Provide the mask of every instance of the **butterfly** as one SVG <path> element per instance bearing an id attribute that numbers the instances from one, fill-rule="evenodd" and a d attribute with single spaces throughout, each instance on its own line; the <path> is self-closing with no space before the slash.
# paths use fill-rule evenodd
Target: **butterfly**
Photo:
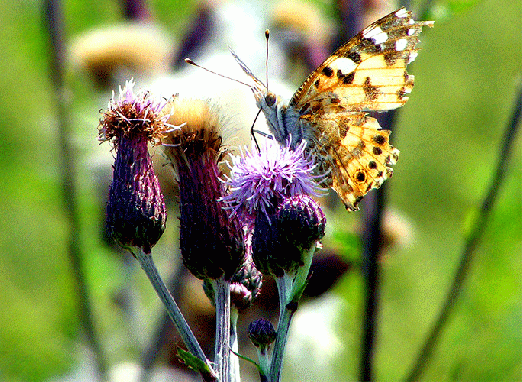
<path id="1" fill-rule="evenodd" d="M 307 149 L 314 157 L 318 171 L 325 173 L 327 185 L 335 190 L 348 210 L 358 210 L 357 204 L 371 189 L 380 187 L 385 180 L 393 175 L 392 167 L 398 159 L 399 151 L 389 143 L 389 130 L 382 130 L 376 119 L 368 115 L 367 111 L 383 111 L 395 109 L 405 104 L 414 85 L 414 77 L 406 72 L 406 66 L 417 57 L 419 37 L 423 26 L 433 27 L 433 21 L 415 21 L 409 11 L 402 8 L 374 22 L 342 46 L 323 62 L 304 82 L 286 105 L 259 80 L 233 51 L 232 54 L 245 73 L 252 79 L 255 85 L 251 86 L 258 108 L 263 112 L 273 138 L 283 145 L 290 143 L 290 147 L 295 147 L 304 139 L 307 143 Z"/>

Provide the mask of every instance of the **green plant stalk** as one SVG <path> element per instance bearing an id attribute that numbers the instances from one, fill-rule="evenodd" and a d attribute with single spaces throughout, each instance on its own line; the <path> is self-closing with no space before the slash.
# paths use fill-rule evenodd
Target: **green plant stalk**
<path id="1" fill-rule="evenodd" d="M 236 354 L 237 354 L 239 349 L 238 344 L 237 325 L 239 313 L 237 308 L 231 305 L 230 322 L 230 346 L 234 355 L 234 356 L 231 355 L 230 371 L 230 382 L 240 382 L 240 373 L 239 358 Z"/>
<path id="2" fill-rule="evenodd" d="M 318 243 L 314 243 L 314 245 L 305 252 L 303 258 L 304 265 L 299 268 L 295 276 L 289 302 L 293 302 L 297 303 L 301 297 L 305 287 L 308 282 L 309 275 L 313 257 L 318 248 Z"/>
<path id="3" fill-rule="evenodd" d="M 132 253 L 139 262 L 142 268 L 145 272 L 155 290 L 162 302 L 165 306 L 169 315 L 176 327 L 185 345 L 191 354 L 198 358 L 208 366 L 211 374 L 214 374 L 213 368 L 204 353 L 173 298 L 161 278 L 152 258 L 151 254 L 144 253 L 140 248 L 138 251 Z M 215 375 L 209 376 L 215 379 Z"/>
<path id="4" fill-rule="evenodd" d="M 437 318 L 420 351 L 411 370 L 405 380 L 411 382 L 419 380 L 430 359 L 441 334 L 447 323 L 464 287 L 464 283 L 467 279 L 475 251 L 478 246 L 487 226 L 488 221 L 498 196 L 502 184 L 508 171 L 509 162 L 522 117 L 522 81 L 518 86 L 513 113 L 508 124 L 505 129 L 499 152 L 499 156 L 496 169 L 489 188 L 484 198 L 477 218 L 471 232 L 468 236 L 461 254 L 458 267 L 453 278 L 453 282 L 447 293 L 446 298 Z"/>
<path id="5" fill-rule="evenodd" d="M 216 318 L 215 352 L 215 359 L 214 361 L 218 376 L 220 382 L 230 382 L 230 363 L 231 359 L 230 336 L 230 283 L 222 277 L 212 281 L 215 294 Z"/>
<path id="6" fill-rule="evenodd" d="M 278 289 L 280 306 L 279 322 L 278 322 L 276 339 L 270 364 L 269 379 L 270 382 L 279 382 L 281 377 L 284 353 L 288 337 L 289 330 L 293 316 L 298 306 L 298 302 L 306 285 L 313 256 L 317 248 L 315 242 L 314 245 L 304 253 L 303 257 L 304 265 L 300 267 L 294 274 L 285 273 L 282 277 L 277 277 L 276 281 Z"/>
<path id="7" fill-rule="evenodd" d="M 279 320 L 277 328 L 277 333 L 269 369 L 269 382 L 278 382 L 280 379 L 283 361 L 283 357 L 285 349 L 292 317 L 295 311 L 292 305 L 285 303 L 289 300 L 284 299 L 286 295 L 285 291 L 291 289 L 291 285 L 287 285 L 289 280 L 286 276 L 276 278 L 277 287 L 280 292 L 280 308 Z"/>
<path id="8" fill-rule="evenodd" d="M 271 357 L 270 354 L 269 347 L 265 347 L 261 348 L 257 347 L 256 350 L 259 363 L 258 368 L 258 369 L 260 376 L 260 380 L 261 382 L 265 382 L 268 380 L 268 376 L 270 368 Z"/>
<path id="9" fill-rule="evenodd" d="M 84 265 L 85 251 L 82 244 L 79 201 L 78 201 L 76 157 L 78 157 L 73 144 L 70 110 L 71 110 L 69 91 L 66 81 L 66 47 L 68 39 L 63 11 L 62 0 L 45 0 L 42 7 L 45 24 L 49 39 L 49 74 L 53 84 L 54 100 L 56 110 L 58 127 L 58 147 L 61 153 L 59 166 L 64 205 L 64 215 L 67 221 L 69 232 L 67 247 L 67 254 L 70 260 L 79 312 L 78 313 L 79 321 L 84 331 L 88 345 L 93 353 L 96 372 L 102 380 L 106 379 L 107 367 L 107 359 L 96 329 L 90 292 L 87 284 Z"/>

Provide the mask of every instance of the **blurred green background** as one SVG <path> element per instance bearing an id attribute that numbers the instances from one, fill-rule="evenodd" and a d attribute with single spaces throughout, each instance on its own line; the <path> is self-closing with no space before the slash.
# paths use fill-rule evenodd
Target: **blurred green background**
<path id="1" fill-rule="evenodd" d="M 393 139 L 402 154 L 388 187 L 390 207 L 404 222 L 403 243 L 390 248 L 383 259 L 381 307 L 376 362 L 376 380 L 395 381 L 405 378 L 440 308 L 455 271 L 463 246 L 493 175 L 499 153 L 501 137 L 514 107 L 516 87 L 522 80 L 522 1 L 487 0 L 468 5 L 465 10 L 454 13 L 443 11 L 459 8 L 459 3 L 433 2 L 435 28 L 422 32 L 422 51 L 409 71 L 416 75 L 416 86 L 406 106 L 400 111 Z M 0 1 L 0 90 L 0 201 L 0 381 L 41 381 L 73 372 L 85 357 L 85 339 L 80 327 L 75 288 L 67 252 L 67 238 L 69 234 L 62 191 L 56 105 L 49 73 L 49 50 L 40 1 Z M 473 260 L 469 279 L 422 379 L 436 381 L 522 381 L 522 138 L 519 133 L 507 174 L 489 223 Z M 110 156 L 108 145 L 99 146 L 96 138 L 99 113 L 111 95 L 92 84 L 85 73 L 69 70 L 67 75 L 69 107 L 74 133 L 69 139 L 73 142 L 80 213 L 80 239 L 97 328 L 111 365 L 138 359 L 139 354 L 124 328 L 130 325 L 126 317 L 114 307 L 113 296 L 129 279 L 135 285 L 144 326 L 153 321 L 161 307 L 141 272 L 128 274 L 101 238 L 105 198 L 99 190 L 102 178 L 110 176 Z M 351 272 L 333 291 L 347 302 L 335 327 L 342 344 L 334 370 L 327 370 L 327 380 L 353 379 L 357 374 L 361 320 L 361 283 L 359 273 Z M 87 30 L 123 20 L 118 2 L 64 0 L 65 35 L 70 41 Z M 181 36 L 195 8 L 194 2 L 157 0 L 149 2 L 152 14 L 163 30 L 174 38 Z M 325 246 L 347 249 L 342 233 L 349 234 L 361 218 L 361 213 L 332 212 Z M 162 239 L 157 256 L 160 266 L 167 270 L 171 255 L 166 248 L 175 243 L 171 235 Z M 322 1 L 319 8 L 327 14 L 333 5 Z M 290 366 L 285 380 L 307 380 L 293 375 Z M 173 233 L 177 219 L 171 214 L 169 231 Z M 351 252 L 347 256 L 355 259 L 361 255 Z"/>

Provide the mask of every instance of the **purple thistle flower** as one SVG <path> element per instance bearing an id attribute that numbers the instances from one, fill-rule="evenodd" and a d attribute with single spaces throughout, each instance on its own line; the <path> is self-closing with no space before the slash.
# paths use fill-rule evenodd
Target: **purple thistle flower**
<path id="1" fill-rule="evenodd" d="M 159 115 L 166 103 L 156 102 L 151 98 L 149 93 L 141 93 L 135 94 L 133 91 L 134 81 L 127 81 L 125 87 L 120 89 L 119 100 L 110 102 L 107 110 L 100 121 L 99 136 L 100 142 L 111 140 L 116 152 L 116 157 L 113 169 L 113 180 L 110 187 L 109 196 L 106 211 L 107 215 L 106 224 L 107 234 L 124 247 L 139 247 L 148 254 L 164 232 L 166 221 L 166 208 L 158 180 L 154 172 L 151 158 L 148 152 L 148 143 L 157 141 L 167 129 L 166 122 L 168 115 L 164 116 Z"/>
<path id="2" fill-rule="evenodd" d="M 266 140 L 258 152 L 254 150 L 245 153 L 240 157 L 232 156 L 233 165 L 230 176 L 227 182 L 231 192 L 223 199 L 232 211 L 232 215 L 238 215 L 247 221 L 253 222 L 259 210 L 266 215 L 271 215 L 284 198 L 302 194 L 319 197 L 324 189 L 318 184 L 323 178 L 323 174 L 315 175 L 316 166 L 312 157 L 305 154 L 306 142 L 302 141 L 293 151 L 288 145 L 282 146 L 272 140 Z"/>

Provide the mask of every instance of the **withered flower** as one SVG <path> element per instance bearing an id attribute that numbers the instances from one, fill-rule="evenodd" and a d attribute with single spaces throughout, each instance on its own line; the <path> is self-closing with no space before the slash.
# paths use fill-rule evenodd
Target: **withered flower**
<path id="1" fill-rule="evenodd" d="M 162 140 L 166 154 L 175 170 L 179 186 L 180 232 L 180 248 L 184 263 L 195 276 L 201 279 L 217 279 L 223 276 L 228 280 L 242 264 L 244 251 L 243 230 L 237 218 L 230 218 L 223 208 L 225 204 L 221 199 L 225 194 L 225 185 L 221 180 L 222 174 L 219 163 L 224 153 L 222 145 L 220 116 L 205 101 L 174 99 L 171 105 L 176 112 L 169 118 L 169 123 L 173 125 L 185 124 L 179 129 L 169 132 Z"/>

